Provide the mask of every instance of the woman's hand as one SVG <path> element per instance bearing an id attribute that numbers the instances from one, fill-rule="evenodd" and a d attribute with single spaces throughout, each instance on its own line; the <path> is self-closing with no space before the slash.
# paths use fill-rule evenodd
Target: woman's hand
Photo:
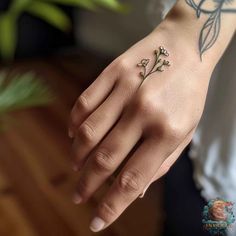
<path id="1" fill-rule="evenodd" d="M 135 146 L 135 150 L 104 197 L 100 202 L 95 213 L 91 226 L 92 231 L 98 231 L 106 227 L 116 220 L 119 215 L 138 197 L 143 194 L 150 184 L 165 174 L 191 140 L 202 113 L 204 106 L 208 85 L 213 66 L 205 63 L 201 63 L 197 51 L 189 42 L 187 35 L 180 34 L 181 30 L 177 30 L 178 25 L 172 22 L 165 21 L 152 33 L 118 58 L 104 70 L 91 86 L 80 95 L 71 113 L 71 124 L 69 130 L 70 136 L 74 138 L 73 148 L 75 168 L 82 171 L 75 199 L 77 203 L 84 202 L 90 198 L 95 192 L 114 172 L 127 157 Z M 163 45 L 169 53 L 168 59 L 170 66 L 162 67 L 163 71 L 158 71 L 150 75 L 144 80 L 140 74 L 143 68 L 136 65 L 143 59 L 150 59 L 146 69 L 150 70 L 154 62 L 155 56 L 154 51 Z"/>

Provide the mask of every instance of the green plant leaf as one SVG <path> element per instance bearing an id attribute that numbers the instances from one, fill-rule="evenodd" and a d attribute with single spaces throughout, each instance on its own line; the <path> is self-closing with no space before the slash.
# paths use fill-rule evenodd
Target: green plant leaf
<path id="1" fill-rule="evenodd" d="M 3 59 L 8 60 L 10 60 L 14 58 L 15 51 L 16 47 L 17 37 L 17 23 L 15 17 L 7 13 L 0 16 L 0 53 Z"/>
<path id="2" fill-rule="evenodd" d="M 91 10 L 96 10 L 99 6 L 103 7 L 116 11 L 122 12 L 126 12 L 129 8 L 127 5 L 123 4 L 116 0 L 42 0 L 44 1 L 56 3 L 65 5 L 70 6 L 82 7 Z"/>
<path id="3" fill-rule="evenodd" d="M 19 15 L 23 10 L 24 12 L 24 10 L 29 3 L 30 5 L 30 2 L 34 1 L 32 0 L 13 0 L 10 6 L 9 10 L 10 14 Z"/>
<path id="4" fill-rule="evenodd" d="M 67 31 L 69 30 L 71 26 L 71 22 L 68 16 L 58 7 L 48 3 L 41 1 L 37 1 L 35 0 L 29 4 L 25 10 L 35 16 L 40 18 L 53 26 L 63 31 Z"/>
<path id="5" fill-rule="evenodd" d="M 95 1 L 93 0 L 43 0 L 41 1 L 46 1 L 48 2 L 60 4 L 70 6 L 78 7 L 82 7 L 86 9 L 93 10 L 95 10 L 97 6 L 96 5 Z"/>
<path id="6" fill-rule="evenodd" d="M 127 12 L 129 9 L 128 5 L 122 4 L 118 1 L 116 0 L 94 0 L 94 2 L 95 2 L 99 5 L 103 7 L 105 7 L 115 11 L 123 12 Z"/>
<path id="7" fill-rule="evenodd" d="M 33 73 L 26 73 L 21 75 L 17 75 L 10 79 L 6 77 L 6 73 L 1 72 L 0 75 L 0 116 L 9 112 L 20 109 L 27 108 L 35 106 L 41 106 L 46 105 L 53 100 L 53 97 L 46 85 L 41 82 L 41 80 L 37 79 Z"/>

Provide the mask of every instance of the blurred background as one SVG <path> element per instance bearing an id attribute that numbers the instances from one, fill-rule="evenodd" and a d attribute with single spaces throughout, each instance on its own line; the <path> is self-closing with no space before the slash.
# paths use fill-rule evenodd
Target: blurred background
<path id="1" fill-rule="evenodd" d="M 15 236 L 34 236 L 38 235 L 51 236 L 85 236 L 94 235 L 88 229 L 91 213 L 103 192 L 109 186 L 109 182 L 86 205 L 76 206 L 72 203 L 72 197 L 78 177 L 71 169 L 70 156 L 70 141 L 67 136 L 67 124 L 70 111 L 76 98 L 116 56 L 147 34 L 158 19 L 153 17 L 150 23 L 149 1 L 138 4 L 133 0 L 126 1 L 106 0 L 0 0 L 0 7 L 0 176 L 0 235 Z M 97 235 L 111 236 L 142 235 L 148 236 L 159 235 L 164 217 L 162 210 L 162 183 L 160 181 L 151 187 L 144 199 L 139 199 L 110 227 Z"/>

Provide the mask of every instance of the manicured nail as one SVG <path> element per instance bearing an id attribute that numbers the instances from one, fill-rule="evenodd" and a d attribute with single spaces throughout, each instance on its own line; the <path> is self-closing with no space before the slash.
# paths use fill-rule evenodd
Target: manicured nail
<path id="1" fill-rule="evenodd" d="M 83 200 L 81 196 L 77 193 L 75 193 L 73 197 L 73 202 L 76 204 L 80 204 L 82 201 Z"/>
<path id="2" fill-rule="evenodd" d="M 91 231 L 96 232 L 97 232 L 103 229 L 105 225 L 105 223 L 101 218 L 97 217 L 95 217 L 91 222 L 90 227 Z"/>

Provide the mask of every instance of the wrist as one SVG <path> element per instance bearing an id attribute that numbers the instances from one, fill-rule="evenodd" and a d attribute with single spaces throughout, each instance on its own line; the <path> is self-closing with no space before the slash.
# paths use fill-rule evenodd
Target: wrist
<path id="1" fill-rule="evenodd" d="M 174 41 L 173 43 L 180 44 L 178 45 L 184 44 L 184 50 L 189 49 L 190 55 L 191 53 L 194 59 L 195 55 L 200 61 L 200 66 L 205 66 L 210 68 L 214 68 L 224 52 L 235 30 L 234 22 L 236 22 L 236 14 L 229 14 L 225 15 L 223 8 L 216 4 L 210 3 L 208 2 L 209 5 L 208 8 L 200 9 L 198 13 L 195 6 L 191 6 L 184 1 L 178 1 L 176 5 L 174 6 L 160 25 L 153 32 L 169 32 L 169 39 Z M 236 12 L 236 9 L 231 8 L 231 10 Z M 217 23 L 217 22 L 221 21 L 221 24 Z M 217 10 L 217 14 L 211 12 L 216 12 Z"/>
<path id="2" fill-rule="evenodd" d="M 163 42 L 163 46 L 165 46 L 170 52 L 170 59 L 178 68 L 182 64 L 188 64 L 188 67 L 192 70 L 202 72 L 208 75 L 209 78 L 217 62 L 216 58 L 214 58 L 202 61 L 199 55 L 198 48 L 197 40 L 198 36 L 196 33 L 191 30 L 186 29 L 186 24 L 181 20 L 177 18 L 170 17 L 168 16 L 152 33 L 159 41 Z"/>
<path id="3" fill-rule="evenodd" d="M 207 71 L 211 73 L 218 62 L 220 58 L 221 54 L 219 47 L 214 47 L 207 55 L 202 61 L 199 51 L 199 41 L 198 43 L 201 28 L 205 21 L 198 21 L 194 15 L 187 10 L 183 9 L 179 9 L 179 6 L 175 6 L 171 11 L 161 23 L 153 32 L 153 34 L 156 34 L 156 37 L 163 37 L 164 43 L 166 42 L 175 53 L 175 59 L 180 60 L 186 60 L 194 66 Z M 222 47 L 224 45 L 219 45 Z"/>

